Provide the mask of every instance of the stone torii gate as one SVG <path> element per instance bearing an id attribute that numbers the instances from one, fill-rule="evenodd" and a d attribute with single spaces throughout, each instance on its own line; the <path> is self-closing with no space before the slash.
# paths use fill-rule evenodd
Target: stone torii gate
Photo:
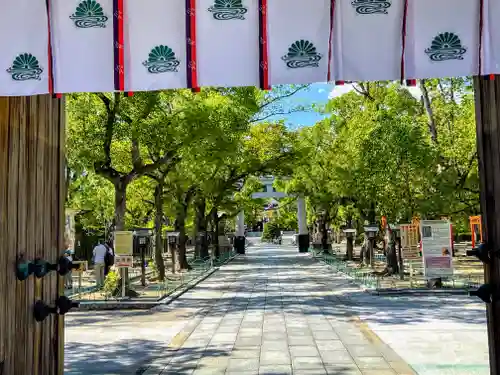
<path id="1" fill-rule="evenodd" d="M 310 244 L 310 238 L 307 226 L 307 214 L 304 196 L 298 196 L 297 199 L 298 234 L 298 246 L 299 252 L 307 252 Z M 285 193 L 276 191 L 273 185 L 275 178 L 272 176 L 261 177 L 260 180 L 263 186 L 263 191 L 254 193 L 252 194 L 252 198 L 257 199 L 272 199 L 276 199 L 283 198 L 287 196 Z M 245 235 L 244 212 L 240 211 L 237 216 L 235 238 L 235 248 L 238 253 L 245 254 Z"/>

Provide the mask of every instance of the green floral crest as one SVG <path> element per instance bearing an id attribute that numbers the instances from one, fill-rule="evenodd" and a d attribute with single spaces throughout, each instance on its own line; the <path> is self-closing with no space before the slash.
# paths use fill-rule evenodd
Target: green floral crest
<path id="1" fill-rule="evenodd" d="M 316 48 L 311 41 L 304 40 L 299 40 L 292 44 L 289 48 L 287 54 L 281 58 L 286 62 L 287 67 L 292 68 L 317 67 L 319 66 L 319 62 L 322 58 L 321 54 L 317 53 Z"/>
<path id="2" fill-rule="evenodd" d="M 13 80 L 17 81 L 36 80 L 41 80 L 40 76 L 44 69 L 40 66 L 38 61 L 36 57 L 29 53 L 22 53 L 17 56 L 14 60 L 11 67 L 6 70 L 11 76 Z"/>
<path id="3" fill-rule="evenodd" d="M 176 58 L 174 51 L 169 47 L 165 45 L 160 45 L 153 48 L 149 54 L 148 59 L 142 63 L 147 69 L 149 73 L 155 74 L 169 72 L 178 72 L 177 68 L 181 62 Z"/>
<path id="4" fill-rule="evenodd" d="M 467 52 L 467 48 L 463 46 L 459 37 L 455 34 L 451 32 L 445 32 L 437 35 L 432 42 L 430 47 L 425 50 L 425 52 L 429 57 L 431 61 L 439 62 L 443 61 L 452 60 L 463 60 L 463 55 Z"/>
<path id="5" fill-rule="evenodd" d="M 219 20 L 229 20 L 234 19 L 245 20 L 244 15 L 247 13 L 248 9 L 244 7 L 241 0 L 215 0 L 214 5 L 207 10 L 212 12 L 214 19 Z"/>
<path id="6" fill-rule="evenodd" d="M 70 16 L 70 19 L 74 21 L 76 27 L 81 28 L 105 28 L 109 17 L 105 15 L 103 9 L 99 3 L 94 0 L 83 0 L 78 6 L 74 14 Z"/>
<path id="7" fill-rule="evenodd" d="M 350 3 L 355 9 L 357 13 L 362 15 L 371 14 L 388 14 L 387 9 L 391 7 L 391 0 L 354 0 Z"/>

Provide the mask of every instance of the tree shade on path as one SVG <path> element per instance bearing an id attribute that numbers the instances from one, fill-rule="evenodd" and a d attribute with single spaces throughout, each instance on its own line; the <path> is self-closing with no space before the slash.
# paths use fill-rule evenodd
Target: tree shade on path
<path id="1" fill-rule="evenodd" d="M 413 374 L 392 349 L 379 340 L 352 316 L 348 307 L 341 303 L 335 292 L 347 280 L 331 274 L 328 269 L 310 258 L 308 254 L 298 254 L 294 247 L 273 247 L 263 245 L 251 247 L 245 256 L 238 257 L 171 305 L 148 312 L 131 313 L 99 323 L 94 320 L 90 324 L 103 335 L 100 342 L 96 342 L 96 336 L 83 326 L 86 318 L 76 316 L 68 321 L 66 374 L 77 375 L 85 372 L 94 374 L 125 373 L 140 367 L 143 375 L 172 374 L 298 374 L 334 373 L 361 374 L 365 370 L 377 368 L 389 374 Z M 143 343 L 143 348 L 133 344 L 136 339 Z"/>

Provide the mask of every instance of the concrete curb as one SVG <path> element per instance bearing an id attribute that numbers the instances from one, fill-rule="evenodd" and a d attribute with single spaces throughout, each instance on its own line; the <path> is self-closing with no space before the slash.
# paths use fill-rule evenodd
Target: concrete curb
<path id="1" fill-rule="evenodd" d="M 158 300 L 150 301 L 131 300 L 121 301 L 115 300 L 80 302 L 79 307 L 71 309 L 71 311 L 94 311 L 101 310 L 99 311 L 114 310 L 147 310 L 168 305 L 180 297 L 185 293 L 192 289 L 205 280 L 221 268 L 220 267 L 232 261 L 237 255 L 235 255 L 219 266 L 213 268 L 198 277 L 170 292 Z"/>
<path id="2" fill-rule="evenodd" d="M 469 291 L 465 289 L 389 289 L 373 290 L 369 290 L 365 289 L 365 292 L 372 295 L 388 296 L 409 295 L 415 296 L 422 295 L 468 295 Z"/>

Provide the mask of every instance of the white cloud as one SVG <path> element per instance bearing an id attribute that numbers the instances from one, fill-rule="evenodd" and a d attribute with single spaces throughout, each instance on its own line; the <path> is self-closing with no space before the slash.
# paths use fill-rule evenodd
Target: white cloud
<path id="1" fill-rule="evenodd" d="M 409 92 L 415 97 L 415 98 L 420 99 L 422 93 L 419 87 L 408 87 Z"/>
<path id="2" fill-rule="evenodd" d="M 322 88 L 318 90 L 318 93 L 324 93 L 326 90 Z"/>
<path id="3" fill-rule="evenodd" d="M 349 92 L 353 90 L 352 84 L 344 84 L 346 85 L 339 86 L 335 86 L 333 90 L 331 91 L 329 95 L 329 99 L 331 99 L 340 96 Z M 420 99 L 421 95 L 421 91 L 419 87 L 406 87 L 409 91 L 416 99 Z"/>
<path id="4" fill-rule="evenodd" d="M 335 86 L 329 95 L 329 99 L 340 96 L 353 90 L 352 85 L 353 84 L 344 84 L 346 85 L 339 86 Z"/>

